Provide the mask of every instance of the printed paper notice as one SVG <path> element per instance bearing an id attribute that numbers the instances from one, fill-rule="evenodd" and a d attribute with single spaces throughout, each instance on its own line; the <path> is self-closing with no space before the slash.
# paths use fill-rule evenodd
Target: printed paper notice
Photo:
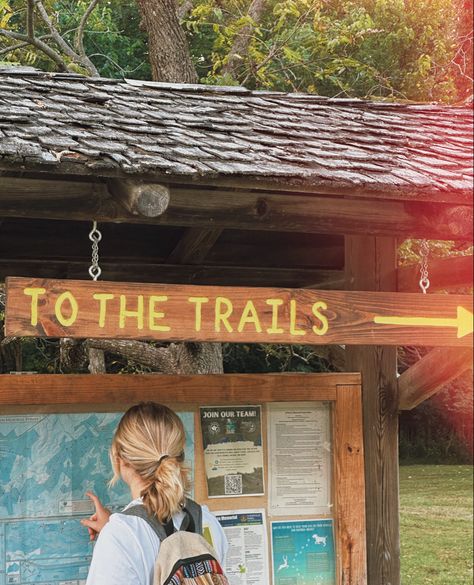
<path id="1" fill-rule="evenodd" d="M 269 483 L 270 491 L 269 512 L 272 516 L 309 515 L 329 514 L 331 506 L 331 462 L 330 407 L 328 403 L 301 402 L 299 403 L 276 403 L 269 405 L 268 416 L 269 451 Z"/>
<path id="2" fill-rule="evenodd" d="M 272 551 L 273 585 L 336 585 L 333 528 L 332 520 L 324 519 L 322 520 L 307 520 L 272 523 Z"/>
<path id="3" fill-rule="evenodd" d="M 225 569 L 230 585 L 260 585 L 269 583 L 269 577 L 266 524 L 264 510 L 238 510 L 234 511 L 218 512 L 215 515 L 223 528 L 229 544 Z"/>
<path id="4" fill-rule="evenodd" d="M 209 498 L 257 495 L 263 495 L 264 491 L 263 456 L 262 443 L 261 406 L 237 406 L 235 407 L 202 407 L 200 411 L 206 473 Z"/>

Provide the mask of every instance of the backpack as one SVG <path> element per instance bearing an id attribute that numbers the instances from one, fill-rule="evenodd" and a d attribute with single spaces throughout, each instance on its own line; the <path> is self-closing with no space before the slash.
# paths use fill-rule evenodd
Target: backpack
<path id="1" fill-rule="evenodd" d="M 187 499 L 184 508 L 185 516 L 179 530 L 175 531 L 172 519 L 166 524 L 160 523 L 154 516 L 150 516 L 144 506 L 139 504 L 126 509 L 122 514 L 139 517 L 146 521 L 153 530 L 160 540 L 160 547 L 155 564 L 153 585 L 230 585 L 223 571 L 213 549 L 202 535 L 202 508 L 192 500 Z"/>

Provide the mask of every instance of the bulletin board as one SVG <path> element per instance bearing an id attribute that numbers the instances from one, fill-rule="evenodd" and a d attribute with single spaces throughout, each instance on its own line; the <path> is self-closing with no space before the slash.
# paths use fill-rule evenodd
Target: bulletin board
<path id="1" fill-rule="evenodd" d="M 330 411 L 331 439 L 331 506 L 325 516 L 333 522 L 334 532 L 337 585 L 367 585 L 366 568 L 365 497 L 362 427 L 361 382 L 359 374 L 324 373 L 320 374 L 210 375 L 191 376 L 147 375 L 0 375 L 0 415 L 42 413 L 119 412 L 140 401 L 152 400 L 166 404 L 179 412 L 194 412 L 195 444 L 194 481 L 194 498 L 214 511 L 266 509 L 268 541 L 270 545 L 271 521 L 304 520 L 315 516 L 303 514 L 273 517 L 269 512 L 269 484 L 268 419 L 269 411 L 275 403 L 296 405 L 307 403 L 328 404 Z M 199 409 L 205 406 L 239 407 L 248 405 L 261 406 L 265 486 L 265 495 L 215 498 L 208 498 Z M 268 585 L 272 584 L 272 570 Z"/>

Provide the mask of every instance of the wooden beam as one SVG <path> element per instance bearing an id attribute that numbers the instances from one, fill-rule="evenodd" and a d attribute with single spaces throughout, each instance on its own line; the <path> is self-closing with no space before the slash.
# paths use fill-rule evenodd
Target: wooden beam
<path id="1" fill-rule="evenodd" d="M 346 370 L 361 372 L 362 376 L 365 463 L 368 585 L 400 585 L 400 566 L 398 450 L 398 401 L 396 375 L 396 348 L 383 346 L 346 346 Z M 346 266 L 347 288 L 351 290 L 374 290 L 378 291 L 395 290 L 396 240 L 391 238 L 346 237 Z"/>
<path id="2" fill-rule="evenodd" d="M 253 287 L 270 286 L 297 288 L 331 289 L 344 288 L 344 273 L 339 270 L 324 270 L 229 266 L 204 266 L 126 262 L 100 262 L 102 271 L 101 280 L 109 281 L 139 282 L 173 284 L 190 284 L 232 286 L 236 285 Z M 61 260 L 50 260 L 46 262 L 40 258 L 29 260 L 0 258 L 0 282 L 9 276 L 29 276 L 41 278 L 82 279 L 88 278 L 88 268 L 91 261 Z"/>
<path id="3" fill-rule="evenodd" d="M 328 234 L 360 234 L 382 236 L 386 235 L 400 238 L 419 237 L 442 239 L 470 240 L 472 236 L 472 208 L 468 206 L 455 206 L 459 212 L 454 216 L 465 219 L 454 222 L 437 222 L 437 217 L 445 215 L 453 207 L 445 204 L 432 204 L 426 214 L 420 218 L 419 210 L 402 201 L 375 201 L 360 199 L 343 199 L 339 197 L 227 190 L 216 190 L 204 187 L 191 189 L 178 186 L 170 186 L 170 205 L 162 216 L 147 218 L 128 212 L 112 196 L 104 183 L 3 177 L 0 186 L 0 216 L 72 220 L 96 220 L 106 222 L 128 222 L 189 227 L 300 232 Z"/>
<path id="4" fill-rule="evenodd" d="M 336 386 L 339 382 L 351 385 L 360 384 L 360 376 L 356 374 L 342 374 L 325 373 L 315 375 L 307 374 L 267 374 L 263 375 L 243 374 L 226 374 L 186 376 L 172 375 L 116 375 L 112 374 L 98 375 L 81 374 L 65 375 L 0 375 L 0 405 L 16 407 L 34 406 L 44 408 L 50 406 L 60 410 L 70 406 L 84 406 L 90 409 L 91 405 L 112 405 L 114 409 L 141 401 L 156 400 L 174 404 L 198 404 L 215 403 L 217 389 L 226 402 L 250 404 L 277 401 L 302 401 L 315 399 L 316 386 L 319 400 L 336 400 Z"/>
<path id="5" fill-rule="evenodd" d="M 133 215 L 141 216 L 147 218 L 155 218 L 162 215 L 168 207 L 170 200 L 170 193 L 169 188 L 164 185 L 153 183 L 148 183 L 137 180 L 125 179 L 110 181 L 109 186 L 111 192 L 116 199 L 122 204 L 126 211 Z"/>
<path id="6" fill-rule="evenodd" d="M 398 379 L 399 401 L 399 408 L 403 410 L 410 410 L 439 391 L 449 383 L 471 368 L 473 363 L 473 354 L 471 348 L 434 348 L 420 360 L 406 370 Z"/>
<path id="7" fill-rule="evenodd" d="M 219 238 L 222 233 L 221 229 L 204 230 L 199 228 L 188 228 L 181 239 L 168 257 L 167 262 L 173 264 L 186 264 L 195 265 L 202 264 L 210 251 Z"/>
<path id="8" fill-rule="evenodd" d="M 335 511 L 336 534 L 339 540 L 339 549 L 337 553 L 338 574 L 342 576 L 340 585 L 367 585 L 367 572 L 365 506 L 364 492 L 365 488 L 364 475 L 364 453 L 362 428 L 358 421 L 362 421 L 362 409 L 360 387 L 354 386 L 338 385 L 334 419 L 335 429 L 335 434 L 338 440 L 334 450 L 335 474 L 336 481 L 335 488 L 337 505 Z"/>
<path id="9" fill-rule="evenodd" d="M 449 290 L 473 286 L 473 258 L 470 254 L 469 256 L 459 256 L 447 258 L 429 258 L 429 269 L 430 291 Z M 420 267 L 418 263 L 409 266 L 399 267 L 397 271 L 398 290 L 405 292 L 414 292 L 419 291 Z"/>

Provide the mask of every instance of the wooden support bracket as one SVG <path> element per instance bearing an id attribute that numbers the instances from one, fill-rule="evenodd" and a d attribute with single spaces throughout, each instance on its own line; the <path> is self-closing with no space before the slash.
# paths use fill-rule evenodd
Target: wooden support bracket
<path id="1" fill-rule="evenodd" d="M 401 410 L 410 410 L 439 391 L 450 382 L 472 367 L 473 359 L 472 348 L 435 348 L 403 373 L 398 379 L 399 399 L 399 406 Z"/>

